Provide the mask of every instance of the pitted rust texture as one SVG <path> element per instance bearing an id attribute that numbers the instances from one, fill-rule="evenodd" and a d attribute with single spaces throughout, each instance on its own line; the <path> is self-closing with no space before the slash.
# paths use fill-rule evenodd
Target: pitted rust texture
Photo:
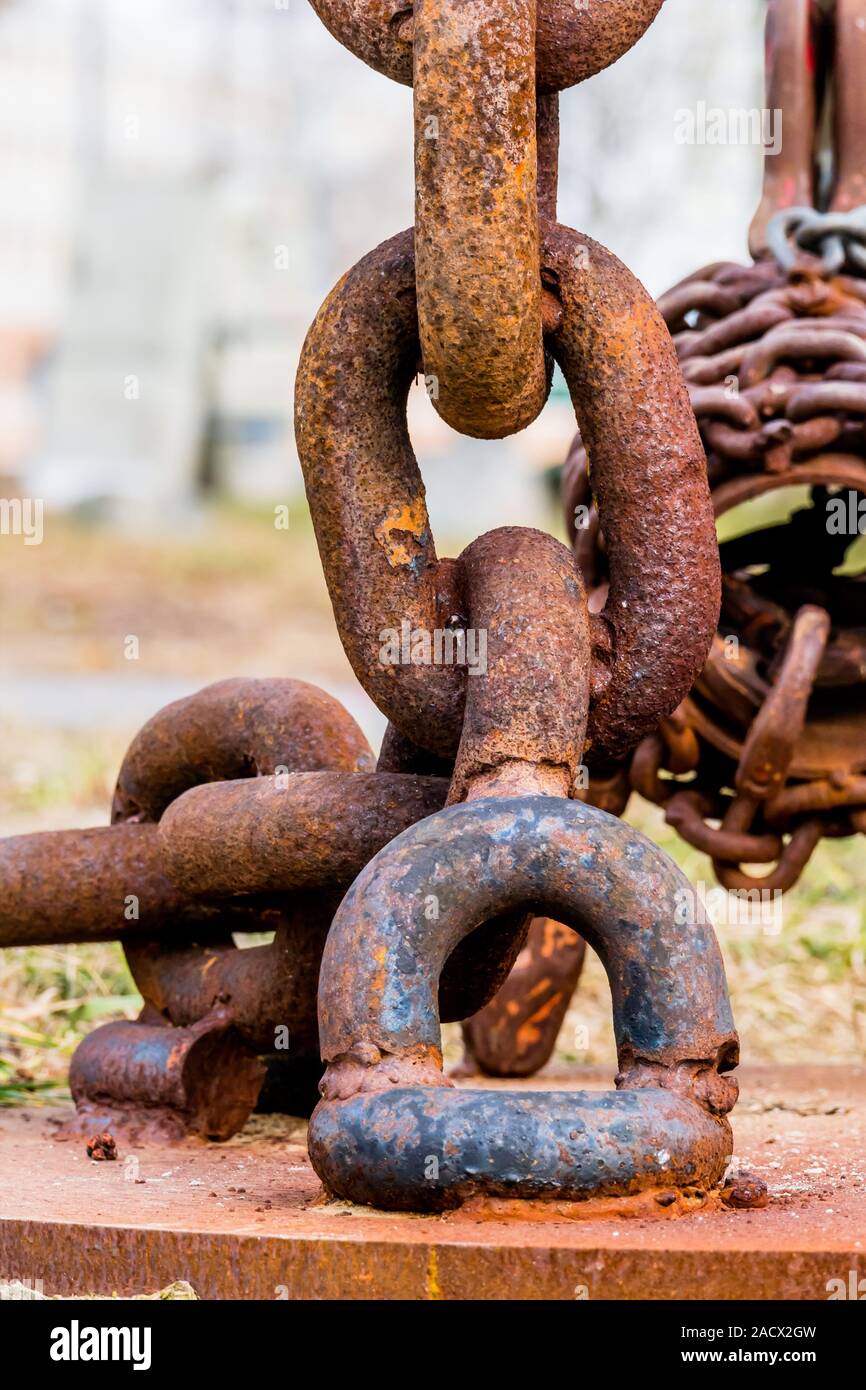
<path id="1" fill-rule="evenodd" d="M 78 1046 L 70 1067 L 70 1088 L 78 1110 L 78 1128 L 116 1122 L 118 1114 L 126 1112 L 131 1130 L 178 1138 L 189 1132 L 213 1139 L 227 1139 L 245 1123 L 256 1102 L 266 1069 L 243 1043 L 228 1017 L 218 1011 L 185 1029 L 114 1021 L 91 1034 Z"/>
<path id="2" fill-rule="evenodd" d="M 440 1015 L 443 1020 L 468 1020 L 475 1017 L 483 1021 L 484 1012 L 511 992 L 511 973 L 518 957 L 531 941 L 534 928 L 527 913 L 512 914 L 486 922 L 456 947 L 445 968 L 440 986 Z M 435 772 L 451 779 L 454 760 L 440 760 L 421 750 L 389 723 L 384 734 L 376 771 L 423 774 Z M 544 771 L 522 763 L 504 765 L 492 772 L 492 778 L 508 776 L 515 768 L 522 782 L 519 791 L 523 794 L 551 793 L 551 786 L 543 784 Z M 552 789 L 556 794 L 564 794 L 566 789 L 564 783 Z M 484 998 L 473 984 L 476 979 L 481 982 Z M 470 785 L 467 793 L 471 798 L 475 788 Z"/>
<path id="3" fill-rule="evenodd" d="M 718 563 L 702 447 L 664 322 L 642 287 L 609 251 L 565 228 L 544 226 L 542 266 L 564 308 L 560 327 L 547 340 L 568 381 L 577 416 L 593 451 L 593 481 L 617 574 L 605 612 L 594 622 L 594 667 L 589 756 L 595 763 L 621 754 L 681 701 L 705 659 L 718 614 Z M 356 675 L 387 718 L 414 743 L 444 757 L 456 754 L 465 700 L 465 667 L 382 666 L 380 633 L 408 624 L 429 632 L 443 627 L 460 606 L 460 568 L 437 560 L 419 472 L 405 425 L 405 400 L 418 360 L 412 233 L 407 231 L 376 249 L 343 278 L 320 311 L 304 346 L 296 388 L 296 433 L 316 535 L 340 634 Z M 688 536 L 682 534 L 682 514 L 692 517 Z"/>
<path id="4" fill-rule="evenodd" d="M 779 665 L 773 687 L 751 724 L 744 743 L 735 783 L 738 793 L 759 800 L 767 800 L 781 790 L 787 778 L 796 747 L 804 728 L 808 703 L 826 646 L 830 630 L 830 617 L 823 608 L 803 606 L 795 617 L 788 646 Z"/>
<path id="5" fill-rule="evenodd" d="M 120 940 L 135 936 L 161 935 L 174 940 L 225 939 L 232 930 L 261 930 L 254 907 L 238 904 L 227 910 L 198 901 L 172 884 L 162 863 L 156 826 L 131 824 L 124 826 L 37 833 L 0 839 L 0 947 Z"/>
<path id="6" fill-rule="evenodd" d="M 836 175 L 832 198 L 832 210 L 846 212 L 866 204 L 866 103 L 863 99 L 863 82 L 866 69 L 866 27 L 863 0 L 835 0 L 835 133 Z"/>
<path id="7" fill-rule="evenodd" d="M 502 0 L 494 7 L 485 0 L 414 0 L 415 238 L 418 320 L 424 372 L 433 406 L 452 427 L 474 437 L 499 438 L 529 426 L 543 406 L 550 386 L 542 339 L 541 287 L 536 189 L 535 0 Z"/>
<path id="8" fill-rule="evenodd" d="M 464 599 L 470 625 L 487 633 L 487 674 L 483 680 L 469 678 L 462 734 L 448 802 L 492 797 L 575 795 L 583 779 L 579 776 L 588 714 L 590 671 L 589 620 L 584 589 L 569 551 L 551 537 L 523 528 L 504 528 L 477 539 L 460 557 Z M 467 1071 L 474 1064 L 493 1075 L 528 1075 L 552 1049 L 582 966 L 584 943 L 560 924 L 518 913 L 507 917 L 509 945 L 519 929 L 525 941 L 513 971 L 488 1004 L 463 1024 Z M 558 953 L 548 949 L 549 942 L 568 940 Z"/>
<path id="9" fill-rule="evenodd" d="M 822 834 L 856 834 L 864 807 L 866 632 L 863 575 L 845 561 L 857 534 L 827 525 L 831 497 L 866 499 L 866 282 L 852 275 L 833 275 L 814 257 L 804 255 L 790 273 L 768 258 L 748 268 L 724 263 L 697 272 L 661 299 L 707 450 L 714 511 L 718 517 L 769 493 L 806 486 L 810 500 L 786 521 L 750 529 L 720 545 L 723 580 L 721 622 L 704 668 L 677 715 L 693 741 L 676 752 L 669 718 L 640 744 L 626 767 L 632 788 L 664 807 L 668 820 L 689 843 L 711 855 L 720 881 L 730 889 L 784 891 L 798 880 Z M 584 454 L 578 438 L 563 473 L 563 498 L 592 608 L 603 600 L 607 576 L 606 540 L 597 515 L 591 511 L 588 526 L 574 530 L 574 507 L 591 505 Z M 759 877 L 739 865 L 774 865 Z"/>
<path id="10" fill-rule="evenodd" d="M 341 898 L 338 890 L 294 894 L 291 901 L 262 910 L 261 930 L 276 932 L 270 944 L 239 948 L 231 941 L 209 947 L 169 945 L 160 940 L 137 942 L 126 947 L 130 969 L 147 1008 L 164 1021 L 181 1028 L 195 1024 L 218 1008 L 223 1009 L 244 1042 L 261 1054 L 275 1051 L 275 1036 L 278 1025 L 288 1029 L 292 1060 L 316 1052 L 315 995 L 321 953 L 334 910 Z"/>
<path id="11" fill-rule="evenodd" d="M 659 12 L 664 0 L 590 0 L 576 5 L 572 0 L 539 0 L 536 47 L 537 78 L 540 91 L 558 91 L 577 84 L 615 62 L 638 41 Z M 330 32 L 344 46 L 376 70 L 407 86 L 413 83 L 413 62 L 414 12 L 412 4 L 402 4 L 400 0 L 311 0 L 312 6 Z M 490 0 L 485 0 L 484 9 L 493 10 Z"/>
<path id="12" fill-rule="evenodd" d="M 570 551 L 554 538 L 530 529 L 512 527 L 489 532 L 472 543 L 459 557 L 468 627 L 486 635 L 486 674 L 469 675 L 461 738 L 449 794 L 450 802 L 465 799 L 470 785 L 508 765 L 530 765 L 534 775 L 547 774 L 549 791 L 572 796 L 582 762 L 588 712 L 590 669 L 589 619 L 583 584 Z"/>
<path id="13" fill-rule="evenodd" d="M 119 776 L 112 809 L 112 821 L 157 821 L 167 806 L 184 792 L 199 783 L 273 774 L 282 767 L 286 772 L 343 769 L 347 771 L 373 770 L 373 755 L 359 727 L 333 697 L 305 682 L 288 679 L 259 680 L 240 678 L 218 682 L 165 707 L 144 726 L 127 751 Z"/>
<path id="14" fill-rule="evenodd" d="M 402 623 L 430 632 L 445 628 L 451 615 L 460 611 L 454 567 L 437 559 L 421 478 L 406 426 L 406 398 L 419 361 L 412 231 L 406 231 L 369 254 L 342 279 L 320 309 L 303 348 L 295 388 L 296 435 L 314 527 L 341 640 L 358 679 L 388 719 L 418 746 L 445 757 L 456 752 L 463 710 L 465 667 L 381 664 L 381 632 L 400 631 Z"/>
<path id="15" fill-rule="evenodd" d="M 281 893 L 326 885 L 347 886 L 375 853 L 404 828 L 442 808 L 449 788 L 445 779 L 376 773 L 298 772 L 283 780 L 271 777 L 237 780 L 194 787 L 170 806 L 159 826 L 164 866 L 172 881 L 191 894 L 224 900 L 238 894 Z"/>
<path id="16" fill-rule="evenodd" d="M 223 681 L 161 711 L 133 741 L 120 772 L 113 807 L 114 821 L 156 819 L 180 796 L 202 783 L 277 773 L 287 801 L 292 801 L 293 773 L 311 768 L 337 770 L 345 775 L 373 765 L 373 756 L 359 728 L 336 700 L 311 685 L 289 680 L 257 681 Z M 300 834 L 293 841 L 301 860 L 312 859 L 295 875 L 305 886 L 325 891 L 281 898 L 259 880 L 259 929 L 276 931 L 271 944 L 241 950 L 230 940 L 210 946 L 175 947 L 159 936 L 126 949 L 130 969 L 144 1000 L 147 1013 L 178 1028 L 190 1028 L 219 1008 L 226 1012 L 244 1046 L 262 1054 L 274 1053 L 277 1027 L 287 1028 L 292 1048 L 279 1069 L 305 1072 L 317 1056 L 314 1000 L 322 945 L 340 893 L 327 864 Z M 212 817 L 206 831 L 218 850 L 220 827 Z M 140 1071 L 142 1105 L 151 1104 L 146 1074 Z M 237 845 L 230 819 L 221 827 L 231 847 Z M 112 1036 L 106 1038 L 106 1075 L 111 1073 Z M 162 857 L 170 874 L 165 833 L 159 831 Z M 121 1088 L 122 1109 L 127 1106 L 127 1093 Z M 346 882 L 354 875 L 352 867 L 346 867 Z M 366 860 L 356 856 L 354 871 Z M 237 889 L 224 895 L 237 901 Z M 324 832 L 324 815 L 316 828 Z M 305 804 L 299 788 L 299 810 Z"/>
<path id="17" fill-rule="evenodd" d="M 378 1065 L 390 1058 L 423 1054 L 441 1062 L 435 992 L 441 968 L 457 943 L 491 915 L 525 905 L 561 916 L 594 947 L 609 973 L 618 1032 L 620 1069 L 623 1073 L 728 1055 L 735 1042 L 721 959 L 710 924 L 676 922 L 676 893 L 688 890 L 687 880 L 657 847 L 630 827 L 593 807 L 560 798 L 494 798 L 449 808 L 404 832 L 371 862 L 347 892 L 327 945 L 319 1003 L 323 1056 L 334 1068 L 325 1085 L 326 1097 L 342 1092 L 343 1061 L 353 1089 L 378 1089 L 387 1082 Z M 440 914 L 431 922 L 422 912 L 427 891 L 436 893 Z M 381 950 L 361 949 L 366 932 L 373 932 Z"/>
<path id="18" fill-rule="evenodd" d="M 610 589 L 595 631 L 603 633 L 594 650 L 598 664 L 590 709 L 588 758 L 596 765 L 618 758 L 678 705 L 690 689 L 706 657 L 717 621 L 719 604 L 719 563 L 702 445 L 668 333 L 660 313 L 634 277 L 604 247 L 563 227 L 543 228 L 542 263 L 554 275 L 564 311 L 561 328 L 550 337 L 551 348 L 564 373 L 591 462 L 590 476 L 610 556 Z M 690 518 L 686 535 L 683 531 L 683 516 Z"/>
<path id="19" fill-rule="evenodd" d="M 722 1177 L 732 1147 L 727 1114 L 736 1100 L 736 1084 L 724 1076 L 738 1061 L 721 957 L 709 925 L 676 925 L 678 895 L 691 890 L 679 871 L 641 835 L 594 808 L 555 798 L 492 799 L 449 808 L 406 832 L 375 858 L 350 889 L 335 919 L 323 959 L 318 1008 L 322 1049 L 328 1067 L 310 1129 L 310 1154 L 317 1172 L 336 1195 L 393 1209 L 442 1209 L 473 1195 L 567 1197 L 632 1193 L 660 1183 L 712 1185 Z M 620 1070 L 617 1095 L 577 1096 L 561 1107 L 542 1096 L 454 1092 L 443 1079 L 436 994 L 439 972 L 456 944 L 489 916 L 523 907 L 550 913 L 582 933 L 601 956 L 611 984 Z M 435 924 L 424 920 L 419 906 L 434 891 L 440 905 Z M 425 1170 L 425 1155 L 437 1155 L 438 1172 Z"/>

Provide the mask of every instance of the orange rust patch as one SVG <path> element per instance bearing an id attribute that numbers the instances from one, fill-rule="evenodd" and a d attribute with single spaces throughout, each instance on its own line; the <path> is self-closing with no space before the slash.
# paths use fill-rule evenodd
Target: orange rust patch
<path id="1" fill-rule="evenodd" d="M 562 997 L 562 992 L 558 991 L 549 998 L 547 1002 L 532 1015 L 520 1028 L 517 1034 L 519 1048 L 527 1047 L 539 1037 L 538 1025 L 556 1008 Z"/>
<path id="2" fill-rule="evenodd" d="M 588 1220 L 650 1218 L 668 1220 L 691 1215 L 725 1210 L 719 1191 L 704 1192 L 700 1189 L 676 1189 L 659 1187 L 628 1196 L 590 1198 L 579 1202 L 473 1197 L 466 1200 L 457 1211 L 461 1217 L 471 1216 L 475 1221 L 568 1222 Z M 441 1219 L 447 1221 L 454 1218 L 455 1213 L 445 1213 Z"/>
<path id="3" fill-rule="evenodd" d="M 429 527 L 429 521 L 424 496 L 419 496 L 410 503 L 399 507 L 391 513 L 387 514 L 375 529 L 374 535 L 385 552 L 389 565 L 393 568 L 409 565 L 414 557 L 414 550 L 404 537 L 411 536 L 418 545 L 422 545 L 422 539 Z"/>

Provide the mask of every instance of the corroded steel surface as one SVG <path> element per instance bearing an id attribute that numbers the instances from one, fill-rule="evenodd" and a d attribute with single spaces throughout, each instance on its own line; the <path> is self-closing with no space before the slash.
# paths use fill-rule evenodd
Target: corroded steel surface
<path id="1" fill-rule="evenodd" d="M 830 211 L 847 214 L 866 205 L 866 103 L 863 98 L 863 73 L 866 62 L 866 27 L 863 0 L 831 0 L 817 5 L 814 0 L 769 0 L 766 30 L 767 68 L 766 109 L 784 114 L 784 136 L 778 149 L 766 160 L 763 196 L 750 230 L 750 251 L 756 258 L 767 252 L 769 223 L 778 212 L 818 208 L 823 200 Z M 821 148 L 826 129 L 831 129 L 832 151 Z"/>
<path id="2" fill-rule="evenodd" d="M 373 755 L 358 725 L 332 696 L 305 682 L 288 679 L 259 680 L 238 678 L 218 682 L 163 708 L 143 728 L 129 747 L 120 771 L 112 809 L 113 822 L 158 821 L 167 806 L 188 789 L 201 783 L 286 772 L 326 770 L 373 771 Z"/>
<path id="3" fill-rule="evenodd" d="M 865 765 L 863 684 L 866 668 L 866 633 L 862 575 L 837 572 L 856 536 L 829 527 L 827 502 L 833 493 L 866 497 L 866 403 L 857 380 L 866 332 L 863 286 L 852 277 L 828 275 L 811 257 L 787 274 L 769 259 L 758 264 L 759 279 L 732 265 L 700 273 L 698 285 L 712 278 L 737 294 L 743 309 L 690 329 L 684 321 L 686 300 L 672 301 L 670 321 L 707 447 L 715 511 L 720 517 L 744 502 L 800 484 L 810 487 L 810 505 L 773 526 L 759 526 L 722 544 L 723 596 L 720 634 L 681 714 L 700 740 L 678 773 L 698 772 L 687 798 L 675 782 L 659 780 L 658 768 L 670 769 L 668 751 L 661 749 L 655 771 L 635 785 L 666 806 L 668 817 L 688 839 L 712 852 L 719 879 L 731 889 L 785 889 L 797 880 L 822 833 L 852 832 L 862 791 L 857 780 Z M 740 386 L 725 424 L 718 396 L 730 371 Z M 774 323 L 753 311 L 763 303 L 784 311 L 785 319 Z M 759 879 L 738 869 L 738 864 L 775 864 Z"/>
<path id="4" fill-rule="evenodd" d="M 488 800 L 450 808 L 398 837 L 358 876 L 335 918 L 323 959 L 318 1003 L 322 1054 L 328 1065 L 310 1128 L 310 1157 L 328 1189 L 339 1196 L 396 1210 L 442 1209 L 473 1195 L 568 1198 L 634 1193 L 651 1186 L 713 1185 L 722 1176 L 732 1148 L 727 1114 L 736 1100 L 737 1084 L 721 1074 L 736 1066 L 738 1053 L 719 950 L 710 926 L 676 926 L 677 893 L 689 888 L 677 869 L 645 838 L 599 810 L 575 802 L 539 797 Z M 438 976 L 449 954 L 480 920 L 522 907 L 548 912 L 581 932 L 599 954 L 610 977 L 620 1070 L 617 1093 L 553 1105 L 550 1097 L 455 1093 L 442 1075 L 437 996 Z M 418 904 L 434 894 L 439 908 L 434 922 L 419 919 Z"/>
<path id="5" fill-rule="evenodd" d="M 476 539 L 459 557 L 463 596 L 469 627 L 486 633 L 486 673 L 468 678 L 460 741 L 449 793 L 451 802 L 485 794 L 478 784 L 507 765 L 531 767 L 535 792 L 544 789 L 537 779 L 543 775 L 552 794 L 572 795 L 577 785 L 585 742 L 589 703 L 590 665 L 590 628 L 584 586 L 569 549 L 548 535 L 525 528 L 501 528 Z"/>
<path id="6" fill-rule="evenodd" d="M 703 452 L 688 399 L 663 320 L 644 289 L 619 261 L 602 246 L 563 227 L 543 228 L 542 261 L 554 275 L 564 311 L 561 327 L 550 337 L 551 348 L 568 383 L 581 431 L 592 458 L 592 483 L 610 558 L 610 590 L 597 624 L 596 675 L 590 712 L 588 756 L 596 764 L 617 756 L 674 709 L 690 688 L 708 650 L 719 612 L 719 568 Z M 683 533 L 682 515 L 689 516 L 688 532 Z"/>
<path id="7" fill-rule="evenodd" d="M 270 776 L 196 786 L 172 803 L 159 825 L 162 859 L 171 880 L 191 894 L 207 897 L 280 892 L 331 885 L 347 886 L 374 854 L 404 828 L 442 808 L 448 789 L 446 779 L 385 773 L 299 772 L 281 781 Z"/>
<path id="8" fill-rule="evenodd" d="M 609 603 L 593 625 L 594 668 L 589 753 L 593 761 L 612 757 L 638 740 L 685 697 L 706 656 L 718 612 L 718 564 L 703 452 L 664 321 L 642 287 L 610 252 L 567 228 L 544 226 L 542 259 L 563 305 L 562 322 L 547 340 L 567 379 L 579 422 L 593 448 L 593 482 L 611 553 L 613 579 Z M 440 630 L 460 607 L 460 563 L 437 560 L 423 486 L 406 427 L 404 402 L 419 359 L 412 234 L 407 231 L 376 249 L 343 278 L 321 309 L 305 343 L 296 386 L 296 434 L 317 538 L 341 639 L 360 682 L 393 724 L 417 745 L 442 756 L 455 754 L 462 726 L 466 673 L 464 666 L 381 665 L 379 633 L 384 629 Z M 687 537 L 680 526 L 684 510 L 692 517 Z"/>
<path id="9" fill-rule="evenodd" d="M 637 42 L 658 14 L 664 0 L 591 0 L 575 4 L 568 0 L 539 0 L 537 28 L 537 77 L 541 91 L 559 91 L 580 82 L 615 62 Z M 374 69 L 409 86 L 413 79 L 414 6 L 400 4 L 398 0 L 311 0 L 314 9 L 337 40 Z M 489 0 L 465 0 L 466 6 L 489 14 L 492 7 Z"/>
<path id="10" fill-rule="evenodd" d="M 480 537 L 461 556 L 464 595 L 471 624 L 488 632 L 487 675 L 483 682 L 469 680 L 461 739 L 449 794 L 449 802 L 496 796 L 576 795 L 581 783 L 581 759 L 586 737 L 590 681 L 590 639 L 584 588 L 568 550 L 550 537 L 525 529 L 509 528 Z M 507 948 L 522 942 L 519 961 L 495 996 L 463 1026 L 467 1065 L 476 1064 L 496 1075 L 520 1075 L 547 1059 L 581 969 L 585 944 L 566 927 L 518 911 L 502 920 L 498 935 Z M 572 945 L 553 953 L 546 944 L 566 936 Z M 461 944 L 464 951 L 472 948 L 474 932 Z"/>
<path id="11" fill-rule="evenodd" d="M 219 1010 L 186 1029 L 129 1022 L 112 1022 L 88 1036 L 76 1050 L 70 1070 L 70 1088 L 78 1110 L 76 1129 L 115 1125 L 118 1117 L 128 1106 L 133 1130 L 151 1128 L 151 1132 L 177 1137 L 189 1131 L 213 1139 L 225 1139 L 242 1127 L 254 1108 L 266 1070 L 253 1051 L 245 1045 L 225 1012 Z"/>
<path id="12" fill-rule="evenodd" d="M 713 933 L 695 929 L 691 955 L 668 923 L 677 877 L 656 851 L 585 800 L 619 812 L 629 792 L 622 762 L 663 723 L 676 768 L 695 754 L 692 732 L 676 713 L 707 658 L 719 610 L 719 566 L 702 443 L 663 316 L 635 279 L 606 249 L 556 223 L 559 90 L 598 71 L 632 46 L 660 9 L 661 0 L 460 0 L 416 0 L 414 8 L 388 9 L 378 0 L 321 0 L 315 7 L 345 45 L 415 89 L 416 227 L 381 245 L 343 277 L 318 314 L 304 346 L 296 386 L 297 439 L 316 535 L 341 638 L 356 674 L 390 723 L 378 767 L 356 724 L 325 694 L 295 681 L 226 681 L 157 714 L 132 744 L 119 775 L 110 831 L 98 839 L 12 845 L 12 866 L 67 854 L 88 938 L 110 936 L 117 923 L 114 845 L 140 857 L 128 896 L 137 926 L 120 934 L 145 1005 L 140 1020 L 96 1030 L 76 1055 L 72 1082 L 86 1124 L 182 1129 L 226 1138 L 252 1107 L 307 1106 L 318 1068 L 317 988 L 328 1070 L 313 1131 L 313 1155 L 334 1188 L 404 1207 L 450 1206 L 478 1190 L 497 1197 L 633 1196 L 665 1181 L 683 1211 L 721 1177 L 729 1152 L 736 1042 Z M 545 401 L 554 361 L 561 366 L 593 465 L 582 486 L 609 560 L 606 596 L 592 607 L 572 552 L 540 532 L 508 527 L 475 540 L 455 561 L 438 559 L 406 422 L 407 391 L 420 368 L 439 413 L 466 433 L 500 438 L 530 423 Z M 582 960 L 582 941 L 560 947 L 570 928 L 598 946 L 611 974 L 621 1067 L 618 1092 L 592 1098 L 455 1096 L 442 1082 L 438 1018 L 470 1018 L 466 1036 L 495 1070 L 527 1070 L 547 1056 Z M 798 306 L 771 295 L 759 311 L 776 336 L 742 364 L 757 390 L 780 359 L 813 360 L 817 345 L 791 322 Z M 829 447 L 841 434 L 822 422 L 841 399 L 859 399 L 855 375 L 837 379 L 833 397 L 793 401 L 789 438 Z M 422 1185 L 392 1128 L 416 1127 L 416 1147 L 445 1145 L 449 1158 L 441 1182 Z M 33 906 L 49 885 L 43 867 L 33 894 L 19 873 L 7 914 L 11 936 L 32 934 Z M 824 348 L 858 368 L 861 345 L 849 322 L 864 305 L 849 294 Z M 705 343 L 694 381 L 701 382 L 733 340 Z M 790 705 L 802 704 L 803 662 L 791 661 Z M 240 950 L 235 931 L 271 931 L 273 940 Z M 354 880 L 336 919 L 320 988 L 322 949 L 343 890 Z M 417 634 L 448 657 L 403 648 Z M 408 884 L 427 875 L 427 894 L 409 903 Z M 843 229 L 855 259 L 859 223 Z M 726 412 L 716 426 L 753 425 Z M 523 949 L 522 967 L 493 999 Z M 823 638 L 836 663 L 852 661 Z M 756 1199 L 744 1181 L 736 1201 Z M 791 235 L 813 235 L 808 218 Z"/>
<path id="13" fill-rule="evenodd" d="M 767 224 L 775 213 L 785 208 L 814 204 L 814 151 L 816 116 L 814 29 L 815 7 L 813 0 L 785 0 L 768 6 L 766 29 L 766 108 L 769 112 L 783 111 L 784 123 L 781 146 L 774 158 L 766 160 L 763 196 L 750 230 L 749 245 L 752 254 L 758 256 L 765 250 Z"/>
<path id="14" fill-rule="evenodd" d="M 164 873 L 156 826 L 132 824 L 120 827 L 100 827 L 77 831 L 40 832 L 0 840 L 0 946 L 36 945 L 80 941 L 122 940 L 134 935 L 165 935 L 175 939 L 223 939 L 233 930 L 260 930 L 254 907 L 238 904 L 224 910 L 198 901 L 177 888 Z"/>
<path id="15" fill-rule="evenodd" d="M 831 205 L 834 210 L 845 212 L 866 205 L 866 103 L 863 99 L 863 82 L 866 69 L 866 26 L 862 0 L 835 0 L 835 127 L 836 173 Z"/>
<path id="16" fill-rule="evenodd" d="M 745 1068 L 739 1073 L 743 1098 L 733 1117 L 738 1165 L 765 1179 L 770 1205 L 759 1211 L 729 1208 L 702 1190 L 677 1204 L 670 1190 L 606 1203 L 474 1203 L 445 1215 L 403 1216 L 321 1201 L 321 1187 L 308 1161 L 303 1128 L 294 1121 L 257 1122 L 228 1145 L 206 1145 L 192 1138 L 171 1147 L 141 1139 L 132 1150 L 121 1139 L 116 1163 L 92 1163 L 81 1140 L 58 1143 L 51 1138 L 70 1113 L 67 1108 L 0 1111 L 0 1278 L 42 1279 L 46 1293 L 140 1293 L 167 1285 L 182 1271 L 202 1299 L 538 1300 L 751 1299 L 826 1299 L 831 1279 L 866 1278 L 862 1233 L 866 1222 L 866 1069 L 855 1066 Z M 609 1082 L 601 1070 L 570 1070 L 535 1079 L 530 1088 L 598 1090 Z M 521 1095 L 529 1083 L 512 1083 L 508 1090 Z M 126 1180 L 133 1159 L 139 1181 Z"/>
<path id="17" fill-rule="evenodd" d="M 783 147 L 768 154 L 763 198 L 752 226 L 753 267 L 721 263 L 698 270 L 660 299 L 707 452 L 713 510 L 719 519 L 746 502 L 794 487 L 808 487 L 811 505 L 780 524 L 754 526 L 721 544 L 722 599 L 719 629 L 693 688 L 677 709 L 664 715 L 627 758 L 607 768 L 606 807 L 622 815 L 633 790 L 664 807 L 667 820 L 690 844 L 711 856 L 721 885 L 750 895 L 787 890 L 799 879 L 822 835 L 858 834 L 866 825 L 866 704 L 866 611 L 863 575 L 844 563 L 859 526 L 831 527 L 828 512 L 833 497 L 866 505 L 866 259 L 862 172 L 866 107 L 857 63 L 866 40 L 866 4 L 857 0 L 817 7 L 804 0 L 770 0 L 767 15 L 767 103 L 775 120 L 784 119 Z M 568 528 L 594 611 L 610 608 L 612 556 L 590 483 L 587 451 L 579 434 L 563 470 L 562 493 Z M 508 1019 L 488 1006 L 489 1027 L 500 1025 L 500 1048 L 507 1053 Z M 835 90 L 835 125 L 818 115 Z M 567 979 L 568 955 L 562 946 L 561 978 Z M 823 178 L 816 180 L 817 154 L 822 153 Z M 831 149 L 818 150 L 830 131 Z"/>
<path id="18" fill-rule="evenodd" d="M 430 397 L 440 416 L 464 434 L 490 438 L 511 434 L 531 423 L 544 404 L 550 384 L 542 341 L 541 286 L 536 188 L 535 0 L 501 0 L 494 6 L 474 0 L 414 0 L 415 242 L 419 336 Z"/>

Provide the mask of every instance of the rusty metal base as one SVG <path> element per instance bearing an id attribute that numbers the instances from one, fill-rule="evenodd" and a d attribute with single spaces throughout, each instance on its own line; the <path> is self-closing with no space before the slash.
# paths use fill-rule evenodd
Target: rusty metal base
<path id="1" fill-rule="evenodd" d="M 594 1206 L 477 1206 L 441 1217 L 393 1216 L 322 1200 L 307 1158 L 303 1123 L 256 1116 L 241 1136 L 223 1145 L 188 1139 L 174 1145 L 120 1145 L 118 1162 L 89 1161 L 82 1140 L 55 1140 L 69 1108 L 0 1111 L 0 1279 L 41 1280 L 46 1293 L 147 1292 L 183 1278 L 208 1299 L 791 1299 L 826 1300 L 828 1280 L 866 1277 L 866 1067 L 742 1068 L 742 1099 L 734 1113 L 735 1157 L 769 1184 L 771 1201 L 765 1210 L 731 1212 L 710 1200 Z M 533 1078 L 529 1086 L 608 1088 L 608 1073 L 584 1069 Z"/>

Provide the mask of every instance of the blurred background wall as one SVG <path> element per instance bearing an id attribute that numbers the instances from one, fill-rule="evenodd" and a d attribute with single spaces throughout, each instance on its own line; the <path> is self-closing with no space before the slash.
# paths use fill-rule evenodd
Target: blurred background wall
<path id="1" fill-rule="evenodd" d="M 411 92 L 366 68 L 330 36 L 305 0 L 5 0 L 0 10 L 0 476 L 51 506 L 83 506 L 162 525 L 183 517 L 206 490 L 247 500 L 290 500 L 302 491 L 291 428 L 293 374 L 304 333 L 323 296 L 343 271 L 379 242 L 411 223 L 413 215 Z M 745 255 L 745 230 L 757 197 L 762 152 L 755 146 L 686 145 L 676 141 L 676 112 L 698 105 L 751 108 L 762 105 L 762 0 L 671 0 L 638 46 L 612 69 L 563 95 L 560 219 L 610 245 L 656 294 L 702 262 Z M 543 471 L 561 461 L 573 426 L 560 382 L 544 416 L 519 438 L 494 445 L 461 440 L 439 421 L 420 389 L 412 403 L 413 433 L 428 485 L 433 522 L 471 534 L 504 520 L 540 521 Z"/>

